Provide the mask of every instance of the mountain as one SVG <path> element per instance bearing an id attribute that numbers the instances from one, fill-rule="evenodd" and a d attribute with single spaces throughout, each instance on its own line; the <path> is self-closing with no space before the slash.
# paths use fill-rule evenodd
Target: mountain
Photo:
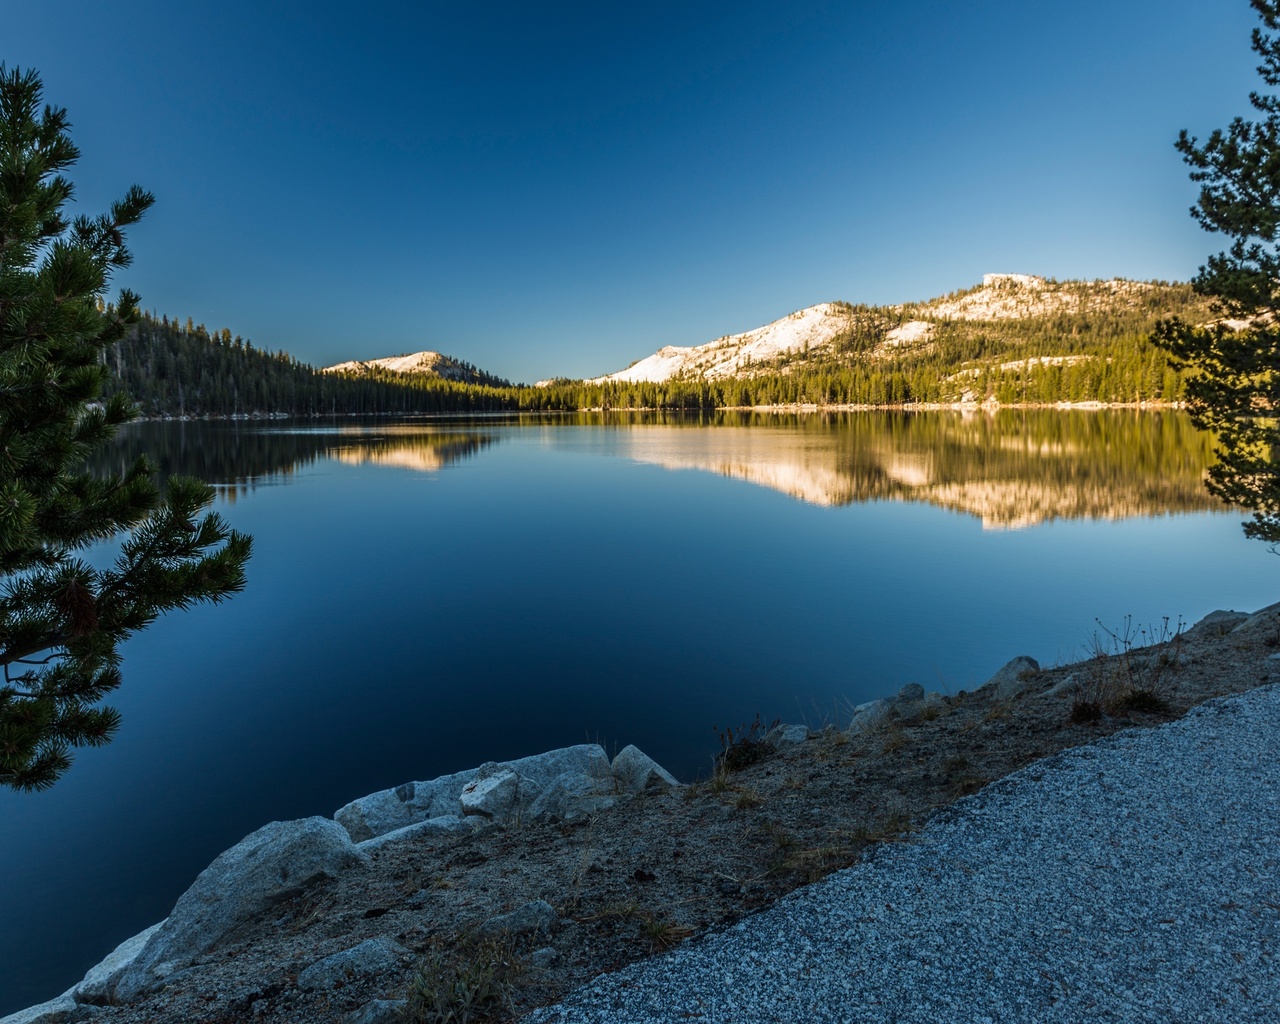
<path id="1" fill-rule="evenodd" d="M 797 364 L 862 365 L 887 369 L 886 364 L 927 360 L 953 387 L 957 399 L 966 391 L 964 376 L 976 377 L 980 370 L 1032 369 L 1031 365 L 1064 367 L 1088 359 L 1111 358 L 1102 348 L 1123 339 L 1133 340 L 1147 333 L 1158 317 L 1176 315 L 1199 320 L 1211 315 L 1206 302 L 1187 285 L 1117 279 L 1061 282 L 1026 274 L 987 274 L 978 286 L 923 302 L 879 307 L 829 301 L 805 308 L 757 329 L 692 347 L 668 346 L 622 370 L 583 382 L 589 384 L 686 380 L 710 381 L 796 372 Z"/>
<path id="2" fill-rule="evenodd" d="M 323 372 L 362 375 L 372 370 L 382 370 L 399 374 L 425 376 L 462 383 L 486 385 L 496 387 L 511 387 L 510 382 L 481 370 L 470 364 L 435 351 L 427 350 L 409 354 L 359 361 L 351 360 L 323 368 Z"/>
<path id="3" fill-rule="evenodd" d="M 799 311 L 765 326 L 742 334 L 727 336 L 697 347 L 668 346 L 620 371 L 586 381 L 595 385 L 611 381 L 640 382 L 662 382 L 678 376 L 699 376 L 709 379 L 727 377 L 750 371 L 753 366 L 771 362 L 788 353 L 806 350 L 813 352 L 829 346 L 832 340 L 847 329 L 846 305 L 836 303 L 822 303 Z"/>
<path id="4" fill-rule="evenodd" d="M 151 416 L 308 415 L 655 409 L 891 407 L 949 405 L 1171 404 L 1185 399 L 1185 379 L 1148 340 L 1158 319 L 1175 316 L 1196 324 L 1213 318 L 1208 302 L 1188 284 L 1114 280 L 1060 282 L 1024 274 L 988 274 L 979 285 L 923 302 L 883 307 L 824 301 L 759 328 L 694 347 L 669 346 L 618 372 L 585 381 L 560 377 L 517 387 L 466 362 L 431 351 L 341 363 L 322 371 L 282 353 L 259 348 L 224 330 L 149 315 L 104 355 L 114 377 L 108 391 L 125 391 Z"/>

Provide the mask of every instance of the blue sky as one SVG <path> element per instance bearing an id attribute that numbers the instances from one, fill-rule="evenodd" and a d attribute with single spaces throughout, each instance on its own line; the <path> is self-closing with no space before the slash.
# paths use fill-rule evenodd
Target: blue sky
<path id="1" fill-rule="evenodd" d="M 99 0 L 28 4 L 0 3 L 0 61 L 41 71 L 48 101 L 68 108 L 83 157 L 75 172 L 81 209 L 96 213 L 134 181 L 157 193 L 157 207 L 131 236 L 137 263 L 119 280 L 142 294 L 144 307 L 206 323 L 319 364 L 434 347 L 518 380 L 611 372 L 665 344 L 697 344 L 826 299 L 887 303 L 921 299 L 973 284 L 990 270 L 1076 277 L 1189 278 L 1216 244 L 1186 216 L 1195 192 L 1171 143 L 1183 126 L 1201 136 L 1247 110 L 1247 93 L 1258 83 L 1247 38 L 1255 20 L 1245 0 L 895 2 L 414 4 L 108 2 Z"/>

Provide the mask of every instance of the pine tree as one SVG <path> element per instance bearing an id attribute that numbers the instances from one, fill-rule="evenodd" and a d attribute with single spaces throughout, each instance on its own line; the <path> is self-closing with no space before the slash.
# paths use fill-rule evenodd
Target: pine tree
<path id="1" fill-rule="evenodd" d="M 1253 519 L 1245 524 L 1245 534 L 1276 544 L 1280 540 L 1280 423 L 1276 419 L 1280 388 L 1280 209 L 1280 97 L 1253 92 L 1249 101 L 1262 118 L 1256 122 L 1237 118 L 1224 130 L 1215 130 L 1203 144 L 1183 130 L 1176 144 L 1202 190 L 1191 215 L 1207 230 L 1230 237 L 1230 248 L 1210 257 L 1192 283 L 1198 292 L 1213 299 L 1218 322 L 1206 327 L 1190 325 L 1176 319 L 1160 322 L 1152 340 L 1171 354 L 1175 366 L 1194 370 L 1184 381 L 1186 399 L 1196 426 L 1216 433 L 1218 464 L 1210 469 L 1209 489 L 1230 503 L 1253 510 Z M 1250 0 L 1263 25 L 1252 32 L 1252 47 L 1262 60 L 1257 71 L 1269 88 L 1280 83 L 1280 0 Z"/>
<path id="2" fill-rule="evenodd" d="M 118 644 L 166 611 L 225 597 L 242 589 L 251 539 L 231 531 L 217 514 L 201 512 L 212 501 L 212 490 L 196 480 L 172 479 L 161 497 L 145 459 L 117 477 L 94 477 L 83 470 L 84 461 L 136 413 L 123 394 L 99 402 L 109 375 L 104 353 L 139 317 L 136 295 L 122 290 L 114 306 L 103 301 L 112 272 L 131 263 L 122 232 L 149 209 L 154 197 L 135 186 L 103 216 L 63 218 L 74 188 L 63 173 L 80 155 L 69 137 L 66 110 L 41 105 L 42 87 L 37 73 L 0 67 L 0 667 L 0 785 L 25 790 L 48 788 L 69 767 L 72 748 L 107 743 L 119 725 L 119 714 L 100 702 L 121 683 Z M 83 556 L 87 547 L 120 538 L 111 568 L 95 569 Z"/>

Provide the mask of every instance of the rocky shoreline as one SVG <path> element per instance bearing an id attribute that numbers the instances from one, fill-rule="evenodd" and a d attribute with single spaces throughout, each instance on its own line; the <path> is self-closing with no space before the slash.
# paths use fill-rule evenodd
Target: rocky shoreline
<path id="1" fill-rule="evenodd" d="M 488 986 L 485 1019 L 513 1019 L 607 972 L 763 909 L 799 886 L 856 862 L 872 844 L 901 840 L 938 809 L 1039 758 L 1125 728 L 1168 721 L 1201 702 L 1280 677 L 1280 605 L 1255 613 L 1215 612 L 1186 632 L 1143 649 L 1116 642 L 1110 654 L 1043 671 L 1031 658 L 1016 658 L 974 693 L 931 694 L 910 683 L 895 697 L 860 706 L 840 725 L 747 726 L 726 739 L 720 768 L 711 779 L 683 786 L 633 746 L 610 758 L 600 746 L 585 744 L 370 794 L 325 817 L 269 823 L 217 858 L 193 883 L 166 920 L 125 942 L 60 998 L 1 1019 L 0 1024 L 57 1024 L 64 1021 L 344 1021 L 365 1024 L 405 1019 L 405 998 L 421 1010 L 424 991 L 480 979 Z"/>

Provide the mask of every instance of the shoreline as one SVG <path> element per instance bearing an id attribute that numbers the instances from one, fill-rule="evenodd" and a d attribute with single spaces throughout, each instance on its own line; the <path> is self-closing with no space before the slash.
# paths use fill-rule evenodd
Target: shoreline
<path id="1" fill-rule="evenodd" d="M 1186 410 L 1186 402 L 1141 401 L 1135 402 L 1109 402 L 1003 403 L 989 401 L 983 402 L 868 404 L 827 404 L 805 403 L 753 406 L 721 406 L 689 408 L 655 406 L 651 407 L 584 407 L 576 409 L 523 409 L 476 411 L 339 413 L 296 414 L 280 412 L 264 412 L 229 414 L 177 414 L 143 415 L 128 422 L 137 423 L 236 422 L 312 422 L 320 420 L 368 419 L 477 419 L 534 415 L 541 416 L 555 415 L 655 413 L 692 415 L 722 412 L 757 413 L 821 414 L 851 412 L 933 412 L 992 413 L 1005 410 L 1082 411 L 1107 411 L 1122 410 L 1147 411 Z"/>
<path id="2" fill-rule="evenodd" d="M 555 812 L 496 823 L 477 813 L 450 829 L 411 826 L 395 839 L 392 817 L 373 824 L 356 860 L 269 902 L 219 937 L 130 1006 L 109 1005 L 124 967 L 108 958 L 82 1002 L 104 1020 L 216 1022 L 251 1014 L 265 1021 L 339 1020 L 371 1003 L 401 997 L 419 959 L 435 955 L 456 966 L 475 953 L 475 934 L 503 915 L 541 903 L 537 926 L 503 933 L 504 956 L 518 967 L 513 982 L 513 1012 L 548 1004 L 594 977 L 769 907 L 784 895 L 858 861 L 878 844 L 899 839 L 943 808 L 1034 761 L 1119 731 L 1169 721 L 1207 700 L 1280 678 L 1280 605 L 1254 613 L 1214 613 L 1180 636 L 1162 644 L 1042 670 L 1028 659 L 1016 659 L 974 692 L 933 696 L 910 684 L 896 697 L 861 706 L 848 725 L 752 732 L 748 752 L 761 760 L 690 785 L 675 786 L 644 765 L 644 783 L 623 794 L 614 771 L 607 783 L 616 800 L 578 814 L 566 803 Z M 340 985 L 312 987 L 302 983 L 310 967 L 371 945 L 384 952 Z M 338 811 L 348 847 L 361 834 L 347 808 L 366 803 L 374 817 L 396 801 L 425 803 L 425 788 L 437 782 L 372 794 Z M 4 1019 L 4 1024 L 53 1024 L 78 1009 L 65 997 Z M 471 770 L 494 793 L 514 762 Z M 1097 721 L 1071 721 L 1076 705 L 1097 703 Z"/>

